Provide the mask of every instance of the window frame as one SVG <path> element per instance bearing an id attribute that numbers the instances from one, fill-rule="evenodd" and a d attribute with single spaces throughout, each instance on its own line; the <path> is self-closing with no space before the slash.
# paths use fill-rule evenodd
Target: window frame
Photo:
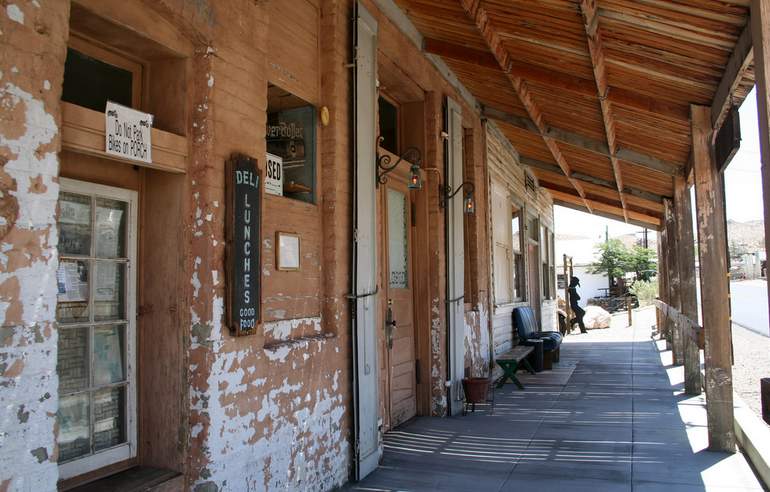
<path id="1" fill-rule="evenodd" d="M 60 191 L 126 202 L 128 207 L 126 244 L 127 270 L 125 305 L 126 305 L 126 411 L 126 442 L 58 465 L 59 480 L 66 480 L 117 463 L 136 457 L 138 448 L 137 429 L 138 404 L 137 399 L 137 362 L 136 341 L 137 335 L 136 320 L 137 284 L 138 213 L 138 191 L 131 190 L 61 177 L 60 182 Z M 94 408 L 89 404 L 89 416 Z"/>
<path id="2" fill-rule="evenodd" d="M 99 60 L 105 63 L 125 70 L 131 72 L 132 76 L 132 109 L 141 110 L 145 74 L 144 65 L 138 60 L 124 53 L 115 50 L 95 40 L 76 32 L 71 32 L 67 47 Z"/>
<path id="3" fill-rule="evenodd" d="M 395 118 L 396 122 L 395 135 L 396 133 L 395 152 L 382 146 L 378 140 L 376 143 L 378 148 L 386 151 L 397 156 L 401 155 L 402 147 L 402 132 L 403 128 L 401 104 L 397 102 L 394 98 L 389 95 L 385 91 L 379 90 L 378 93 L 377 116 L 377 127 L 378 139 L 381 135 L 380 120 L 380 108 L 379 99 L 382 99 L 395 108 Z"/>
<path id="4" fill-rule="evenodd" d="M 512 303 L 526 302 L 526 267 L 525 263 L 526 239 L 525 222 L 524 218 L 526 213 L 524 205 L 513 199 L 511 201 L 511 217 L 513 221 L 513 207 L 517 210 L 519 225 L 519 252 L 518 254 L 521 258 L 521 271 L 519 276 L 516 271 L 517 266 L 516 261 L 516 254 L 513 250 L 513 237 L 511 244 L 512 248 L 511 253 L 512 283 L 511 281 Z M 513 234 L 511 225 L 511 236 Z M 515 295 L 517 292 L 518 287 L 518 295 Z"/>

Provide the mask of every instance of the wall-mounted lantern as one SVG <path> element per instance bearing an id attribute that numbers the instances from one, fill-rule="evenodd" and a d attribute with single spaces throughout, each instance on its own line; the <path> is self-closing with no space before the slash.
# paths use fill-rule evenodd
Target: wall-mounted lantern
<path id="1" fill-rule="evenodd" d="M 421 151 L 415 147 L 409 147 L 401 154 L 396 162 L 391 165 L 391 157 L 389 154 L 377 155 L 377 173 L 376 184 L 378 185 L 387 183 L 387 175 L 395 169 L 403 160 L 410 164 L 410 174 L 408 182 L 408 188 L 417 190 L 422 189 L 423 183 L 420 170 L 421 158 Z M 382 141 L 383 137 L 379 137 L 378 141 Z"/>
<path id="2" fill-rule="evenodd" d="M 442 208 L 446 207 L 447 203 L 464 188 L 466 188 L 463 201 L 463 212 L 466 214 L 475 214 L 475 207 L 474 192 L 475 188 L 473 183 L 466 181 L 461 184 L 458 188 L 453 191 L 451 187 L 447 186 L 443 186 L 443 192 L 441 195 L 440 205 Z"/>

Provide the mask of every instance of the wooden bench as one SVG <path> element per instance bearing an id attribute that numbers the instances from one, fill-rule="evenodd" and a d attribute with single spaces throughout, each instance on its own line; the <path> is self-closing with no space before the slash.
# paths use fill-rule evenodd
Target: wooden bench
<path id="1" fill-rule="evenodd" d="M 531 374 L 536 374 L 526 357 L 535 349 L 531 346 L 525 346 L 519 345 L 504 353 L 497 356 L 495 362 L 500 366 L 503 371 L 503 375 L 497 380 L 496 388 L 502 388 L 509 378 L 519 389 L 524 389 L 524 387 L 515 375 L 521 363 Z"/>

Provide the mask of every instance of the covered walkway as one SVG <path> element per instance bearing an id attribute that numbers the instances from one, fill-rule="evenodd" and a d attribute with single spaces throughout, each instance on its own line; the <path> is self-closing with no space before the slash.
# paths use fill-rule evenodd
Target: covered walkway
<path id="1" fill-rule="evenodd" d="M 649 328 L 655 311 L 645 308 L 633 329 L 620 326 L 567 337 L 562 350 L 562 360 L 555 372 L 523 377 L 527 389 L 519 391 L 511 383 L 496 392 L 497 404 L 494 416 L 484 410 L 468 416 L 447 419 L 419 418 L 386 435 L 383 465 L 364 481 L 354 485 L 351 490 L 382 491 L 402 490 L 481 491 L 513 490 L 630 491 L 762 490 L 743 455 L 707 451 L 706 411 L 703 396 L 689 397 L 683 393 L 683 367 L 674 367 L 664 342 L 651 341 Z"/>

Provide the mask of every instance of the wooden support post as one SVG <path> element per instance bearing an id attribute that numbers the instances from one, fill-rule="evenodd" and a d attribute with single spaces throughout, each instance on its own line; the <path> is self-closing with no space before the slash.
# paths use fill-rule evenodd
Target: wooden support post
<path id="1" fill-rule="evenodd" d="M 631 297 L 630 295 L 626 297 L 627 310 L 628 318 L 628 327 L 632 327 L 633 323 L 633 319 L 632 315 L 633 309 L 632 295 Z"/>
<path id="2" fill-rule="evenodd" d="M 656 231 L 657 239 L 656 243 L 657 247 L 657 259 L 658 257 L 657 268 L 658 294 L 658 299 L 664 301 L 663 292 L 664 290 L 662 266 L 662 254 L 661 246 L 662 240 L 660 231 Z M 659 339 L 663 339 L 663 317 L 660 309 L 656 308 L 656 326 L 657 334 Z"/>
<path id="3" fill-rule="evenodd" d="M 697 323 L 698 318 L 695 266 L 695 258 L 691 195 L 684 177 L 675 177 L 675 208 L 677 240 L 677 248 L 680 284 L 679 297 L 682 314 Z M 684 327 L 683 340 L 685 375 L 685 393 L 689 395 L 697 395 L 701 394 L 700 352 L 690 326 Z"/>
<path id="4" fill-rule="evenodd" d="M 702 312 L 705 335 L 705 383 L 708 425 L 709 449 L 719 451 L 735 452 L 736 440 L 734 428 L 732 371 L 731 358 L 731 329 L 729 309 L 726 227 L 724 201 L 722 190 L 722 178 L 712 159 L 711 145 L 712 131 L 710 119 L 710 107 L 691 105 L 692 120 L 693 156 L 696 193 Z"/>
<path id="5" fill-rule="evenodd" d="M 770 251 L 770 100 L 770 53 L 770 0 L 751 0 L 751 17 L 750 18 L 756 83 L 756 95 L 763 190 L 765 238 L 766 251 Z M 768 289 L 768 306 L 770 309 L 770 289 Z"/>
<path id="6" fill-rule="evenodd" d="M 676 229 L 676 221 L 673 202 L 667 199 L 664 202 L 664 213 L 665 221 L 664 225 L 667 236 L 667 250 L 664 252 L 667 264 L 668 290 L 668 305 L 680 311 L 680 281 L 678 261 L 678 249 Z M 683 328 L 680 323 L 676 323 L 673 318 L 669 318 L 669 331 L 671 337 L 673 360 L 674 365 L 681 365 L 684 363 L 682 334 Z"/>
<path id="7" fill-rule="evenodd" d="M 667 304 L 670 302 L 669 289 L 667 257 L 668 245 L 668 235 L 665 227 L 661 227 L 659 234 L 659 254 L 658 258 L 659 268 L 659 296 L 662 301 Z M 661 322 L 660 329 L 661 339 L 665 339 L 666 343 L 666 349 L 671 351 L 671 335 L 668 316 L 661 313 Z"/>

